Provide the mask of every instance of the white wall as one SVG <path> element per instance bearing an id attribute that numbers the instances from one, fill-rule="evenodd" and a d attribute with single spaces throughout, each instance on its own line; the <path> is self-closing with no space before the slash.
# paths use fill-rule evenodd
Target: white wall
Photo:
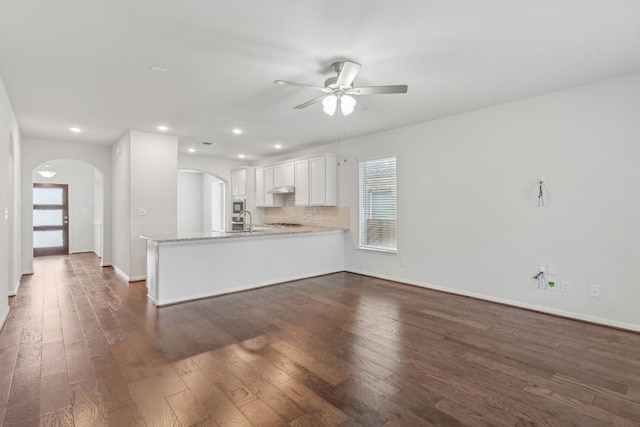
<path id="1" fill-rule="evenodd" d="M 60 159 L 78 160 L 91 165 L 104 175 L 104 225 L 102 266 L 111 265 L 111 194 L 111 160 L 109 147 L 63 142 L 23 139 L 22 144 L 22 169 L 21 173 L 22 199 L 22 225 L 21 229 L 22 247 L 22 270 L 23 274 L 33 273 L 33 245 L 32 234 L 33 230 L 32 205 L 33 170 L 43 164 Z M 90 183 L 93 183 L 94 177 L 90 176 Z"/>
<path id="2" fill-rule="evenodd" d="M 351 228 L 345 240 L 347 270 L 625 328 L 640 330 L 640 285 L 640 226 L 640 167 L 640 73 L 629 76 L 407 127 L 374 134 L 263 161 L 264 163 L 321 152 L 337 152 L 339 156 L 339 204 L 351 207 Z M 398 177 L 398 255 L 380 254 L 358 250 L 358 159 L 389 155 L 397 155 Z M 534 276 L 540 263 L 557 265 L 558 274 L 553 277 L 558 284 L 563 280 L 570 281 L 570 292 L 538 290 Z M 549 198 L 545 209 L 537 209 L 537 179 L 544 174 Z M 590 298 L 588 290 L 593 283 L 601 286 L 601 298 Z"/>
<path id="3" fill-rule="evenodd" d="M 103 201 L 104 193 L 104 178 L 100 172 L 94 168 L 94 179 L 93 183 L 94 191 L 94 216 L 93 220 L 94 238 L 94 244 L 93 251 L 101 258 L 103 251 L 102 246 L 103 227 L 104 213 L 104 205 Z"/>
<path id="4" fill-rule="evenodd" d="M 19 128 L 6 90 L 0 76 L 0 231 L 0 328 L 4 323 L 9 312 L 8 299 L 8 294 L 14 294 L 19 283 L 21 270 L 21 261 L 19 255 L 21 248 L 20 234 L 21 220 L 20 210 L 21 194 L 20 182 L 21 164 L 21 145 Z"/>
<path id="5" fill-rule="evenodd" d="M 203 229 L 207 231 L 214 230 L 225 230 L 228 228 L 226 224 L 225 212 L 226 202 L 224 182 L 216 179 L 214 180 L 212 176 L 207 174 L 203 174 L 203 191 L 205 203 L 203 206 Z"/>
<path id="6" fill-rule="evenodd" d="M 201 172 L 177 171 L 177 230 L 178 234 L 182 234 L 197 233 L 203 231 L 203 175 Z"/>
<path id="7" fill-rule="evenodd" d="M 33 183 L 68 184 L 69 216 L 69 253 L 92 252 L 94 247 L 94 174 L 96 170 L 93 166 L 81 161 L 62 159 L 47 162 L 52 170 L 58 171 L 56 175 L 48 180 L 37 174 L 38 167 L 32 173 Z"/>
<path id="8" fill-rule="evenodd" d="M 140 238 L 141 235 L 175 234 L 177 230 L 177 182 L 176 177 L 177 169 L 177 136 L 165 135 L 131 130 L 130 135 L 130 154 L 131 158 L 130 167 L 130 244 L 131 250 L 130 257 L 131 261 L 130 270 L 128 275 L 130 280 L 143 280 L 146 276 L 146 241 Z M 146 215 L 142 216 L 138 214 L 138 209 L 146 209 Z"/>
<path id="9" fill-rule="evenodd" d="M 130 230 L 130 162 L 130 133 L 126 132 L 111 148 L 112 172 L 112 182 L 113 194 L 112 199 L 113 237 L 113 251 L 112 256 L 114 268 L 123 274 L 128 276 L 130 271 L 130 246 L 129 242 Z M 104 248 L 105 253 L 109 253 Z"/>

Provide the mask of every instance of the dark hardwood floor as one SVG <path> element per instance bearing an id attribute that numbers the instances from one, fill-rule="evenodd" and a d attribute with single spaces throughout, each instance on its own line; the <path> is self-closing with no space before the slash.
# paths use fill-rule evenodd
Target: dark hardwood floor
<path id="1" fill-rule="evenodd" d="M 640 335 L 346 273 L 334 274 L 231 295 L 157 309 L 147 300 L 144 283 L 126 284 L 109 268 L 101 269 L 94 255 L 36 258 L 35 275 L 25 277 L 0 338 L 0 418 L 6 426 L 326 426 L 539 425 L 552 426 L 640 426 Z"/>

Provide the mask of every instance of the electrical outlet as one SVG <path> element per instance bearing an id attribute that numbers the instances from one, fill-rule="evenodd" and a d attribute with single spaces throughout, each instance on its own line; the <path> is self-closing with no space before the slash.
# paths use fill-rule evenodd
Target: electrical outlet
<path id="1" fill-rule="evenodd" d="M 570 282 L 566 280 L 563 280 L 561 283 L 561 290 L 566 293 L 570 292 Z"/>
<path id="2" fill-rule="evenodd" d="M 590 296 L 592 297 L 599 298 L 600 296 L 600 286 L 598 285 L 591 285 L 590 290 Z"/>

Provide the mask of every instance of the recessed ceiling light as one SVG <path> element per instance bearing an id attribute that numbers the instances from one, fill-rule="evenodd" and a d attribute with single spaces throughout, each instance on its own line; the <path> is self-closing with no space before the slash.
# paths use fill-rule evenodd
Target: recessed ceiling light
<path id="1" fill-rule="evenodd" d="M 190 153 L 194 153 L 197 151 L 193 148 L 188 148 L 187 152 L 188 151 Z"/>
<path id="2" fill-rule="evenodd" d="M 81 131 L 81 129 L 77 127 L 71 127 L 68 129 L 72 132 L 76 133 L 80 133 Z"/>
<path id="3" fill-rule="evenodd" d="M 159 125 L 158 127 L 157 125 L 157 129 L 164 132 L 168 130 L 169 128 L 167 126 L 163 125 Z"/>
<path id="4" fill-rule="evenodd" d="M 245 155 L 243 154 L 239 154 L 238 157 L 242 159 L 246 158 L 245 157 Z"/>
<path id="5" fill-rule="evenodd" d="M 241 134 L 242 132 L 242 130 L 240 129 L 233 129 L 232 132 L 237 135 Z"/>
<path id="6" fill-rule="evenodd" d="M 275 143 L 274 148 L 280 150 L 278 149 L 282 149 L 282 145 L 280 144 L 276 144 Z"/>

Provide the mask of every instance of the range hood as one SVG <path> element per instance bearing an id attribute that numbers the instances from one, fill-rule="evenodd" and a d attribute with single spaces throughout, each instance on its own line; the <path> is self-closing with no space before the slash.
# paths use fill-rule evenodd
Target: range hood
<path id="1" fill-rule="evenodd" d="M 267 191 L 267 193 L 274 194 L 291 194 L 295 193 L 295 187 L 293 186 L 277 186 L 279 187 L 275 187 L 272 189 Z"/>

